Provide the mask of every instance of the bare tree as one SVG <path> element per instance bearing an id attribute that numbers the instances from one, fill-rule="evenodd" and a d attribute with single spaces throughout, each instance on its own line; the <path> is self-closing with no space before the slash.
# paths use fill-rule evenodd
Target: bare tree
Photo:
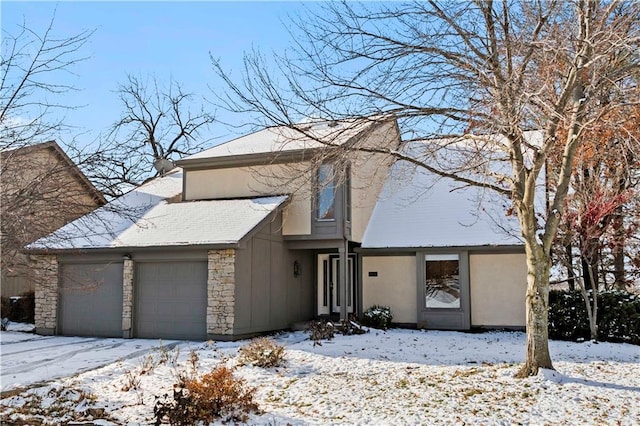
<path id="1" fill-rule="evenodd" d="M 54 35 L 54 19 L 52 18 L 47 28 L 41 33 L 27 27 L 25 23 L 18 26 L 16 32 L 11 26 L 2 26 L 2 55 L 0 61 L 0 150 L 14 149 L 34 143 L 43 142 L 53 138 L 66 127 L 63 112 L 78 107 L 60 102 L 60 96 L 66 92 L 76 90 L 74 86 L 63 82 L 65 75 L 72 73 L 73 66 L 87 58 L 80 55 L 80 50 L 94 31 L 86 31 L 73 35 L 59 38 Z"/>
<path id="2" fill-rule="evenodd" d="M 202 132 L 214 121 L 214 116 L 201 107 L 197 112 L 193 112 L 191 106 L 194 94 L 185 92 L 178 82 L 172 80 L 165 86 L 159 83 L 155 77 L 145 80 L 128 74 L 126 82 L 120 85 L 117 90 L 123 109 L 121 117 L 114 123 L 107 139 L 107 148 L 103 151 L 104 161 L 102 166 L 87 172 L 105 194 L 112 197 L 120 195 L 128 188 L 139 185 L 146 179 L 161 173 L 163 161 L 166 167 L 170 167 L 171 161 L 198 151 L 211 140 L 206 138 L 201 139 Z"/>
<path id="3" fill-rule="evenodd" d="M 75 165 L 55 143 L 49 141 L 56 138 L 64 131 L 69 129 L 64 120 L 64 113 L 79 107 L 62 102 L 65 93 L 76 90 L 68 77 L 73 75 L 74 66 L 87 58 L 80 52 L 94 31 L 89 30 L 66 36 L 56 36 L 53 17 L 43 31 L 27 27 L 25 22 L 16 26 L 4 25 L 2 31 L 2 51 L 0 61 L 0 161 L 2 245 L 2 266 L 3 286 L 14 278 L 30 287 L 26 282 L 32 276 L 23 256 L 19 251 L 24 245 L 104 203 L 102 196 L 78 172 Z M 91 156 L 86 156 L 81 161 L 91 161 Z"/>
<path id="4" fill-rule="evenodd" d="M 3 291 L 17 293 L 32 288 L 37 276 L 32 270 L 21 250 L 26 245 L 54 231 L 69 222 L 105 204 L 105 199 L 84 176 L 73 162 L 55 142 L 48 142 L 1 152 L 2 170 L 1 214 L 2 230 L 2 263 Z"/>
<path id="5" fill-rule="evenodd" d="M 213 65 L 229 90 L 219 101 L 228 109 L 244 113 L 257 113 L 263 124 L 285 125 L 304 131 L 296 122 L 302 117 L 315 116 L 337 120 L 355 116 L 393 115 L 398 118 L 405 141 L 423 140 L 424 149 L 419 152 L 352 145 L 348 149 L 383 153 L 461 183 L 493 190 L 510 200 L 519 222 L 527 259 L 526 322 L 526 362 L 516 375 L 523 377 L 537 374 L 539 368 L 553 368 L 548 348 L 548 295 L 552 245 L 563 214 L 576 151 L 584 142 L 584 132 L 614 108 L 637 101 L 628 94 L 636 83 L 628 77 L 639 70 L 640 4 L 636 2 L 606 1 L 495 1 L 443 2 L 432 0 L 424 2 L 365 5 L 350 3 L 333 4 L 298 20 L 293 32 L 298 44 L 293 51 L 277 57 L 278 73 L 270 72 L 260 54 L 247 54 L 242 78 L 237 82 L 216 60 Z M 545 212 L 535 201 L 546 165 L 546 172 L 556 183 Z M 607 103 L 601 103 L 597 95 L 613 84 L 617 89 Z M 560 152 L 560 161 L 546 164 L 551 153 Z M 530 129 L 539 130 L 535 139 L 527 136 Z M 436 138 L 430 143 L 424 143 L 425 138 Z"/>

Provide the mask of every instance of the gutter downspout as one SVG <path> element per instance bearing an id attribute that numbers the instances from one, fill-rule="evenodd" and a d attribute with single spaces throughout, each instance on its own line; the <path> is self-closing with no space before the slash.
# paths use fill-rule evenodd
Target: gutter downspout
<path id="1" fill-rule="evenodd" d="M 339 273 L 339 281 L 342 285 L 340 287 L 340 320 L 346 321 L 348 318 L 348 308 L 347 297 L 349 289 L 348 262 L 348 241 L 349 237 L 347 234 L 347 207 L 347 196 L 346 191 L 351 190 L 347 186 L 348 178 L 345 173 L 349 173 L 349 167 L 343 166 L 342 174 L 343 178 L 342 191 L 342 228 L 343 246 L 339 248 L 339 260 L 340 264 Z"/>

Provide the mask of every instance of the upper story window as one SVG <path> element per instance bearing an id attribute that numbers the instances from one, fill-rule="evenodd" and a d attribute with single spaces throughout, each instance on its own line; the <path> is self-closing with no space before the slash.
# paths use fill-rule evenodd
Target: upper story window
<path id="1" fill-rule="evenodd" d="M 331 164 L 321 164 L 317 171 L 317 183 L 318 187 L 317 192 L 317 220 L 335 220 L 335 193 L 336 191 L 334 179 L 334 166 Z"/>

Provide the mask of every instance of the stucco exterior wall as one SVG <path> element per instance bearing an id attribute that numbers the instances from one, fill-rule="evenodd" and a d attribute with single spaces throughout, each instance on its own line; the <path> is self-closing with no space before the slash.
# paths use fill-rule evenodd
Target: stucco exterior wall
<path id="1" fill-rule="evenodd" d="M 513 254 L 469 254 L 470 267 L 471 319 L 472 326 L 501 327 L 499 326 L 520 327 L 525 327 L 526 262 L 524 253 L 517 253 Z"/>
<path id="2" fill-rule="evenodd" d="M 351 239 L 356 242 L 362 242 L 362 238 L 391 166 L 393 162 L 393 157 L 385 154 L 374 154 L 363 152 L 353 152 L 353 158 L 351 164 L 351 190 L 352 216 Z M 400 138 L 395 122 L 390 122 L 378 128 L 363 141 L 362 145 L 366 147 L 395 147 Z"/>
<path id="3" fill-rule="evenodd" d="M 185 171 L 185 200 L 209 199 L 275 195 L 294 193 L 291 202 L 284 208 L 282 235 L 309 235 L 311 231 L 311 180 L 307 170 L 308 164 L 302 163 L 294 166 L 274 165 L 189 171 Z M 285 180 L 282 176 L 299 177 L 292 180 Z"/>
<path id="4" fill-rule="evenodd" d="M 409 256 L 365 256 L 362 260 L 362 275 L 363 311 L 373 305 L 382 305 L 391 307 L 394 323 L 410 323 L 415 324 L 417 320 L 417 301 L 416 274 L 416 255 Z M 369 276 L 369 272 L 377 272 L 377 276 Z"/>

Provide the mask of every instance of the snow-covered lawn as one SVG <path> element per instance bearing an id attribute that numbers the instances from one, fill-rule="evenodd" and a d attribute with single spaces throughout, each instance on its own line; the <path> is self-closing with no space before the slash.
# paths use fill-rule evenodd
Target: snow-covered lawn
<path id="1" fill-rule="evenodd" d="M 269 369 L 245 366 L 237 367 L 235 374 L 257 389 L 257 401 L 262 413 L 250 415 L 249 424 L 518 424 L 609 424 L 640 425 L 640 347 L 624 344 L 551 342 L 550 347 L 557 372 L 545 371 L 536 377 L 520 380 L 512 378 L 524 354 L 524 334 L 517 332 L 491 332 L 478 334 L 393 329 L 385 332 L 372 330 L 367 335 L 338 337 L 317 347 L 301 332 L 280 335 L 276 339 L 287 348 L 287 366 Z M 171 392 L 177 375 L 189 369 L 192 352 L 199 356 L 198 372 L 204 373 L 220 363 L 235 367 L 238 348 L 247 343 L 196 342 L 162 343 L 161 349 L 150 349 L 150 344 L 160 347 L 160 341 L 101 339 L 92 343 L 80 338 L 42 337 L 29 334 L 2 332 L 2 390 L 15 387 L 5 383 L 5 372 L 14 368 L 5 364 L 5 352 L 24 348 L 24 361 L 34 366 L 59 349 L 44 350 L 45 346 L 57 348 L 95 344 L 95 349 L 77 351 L 73 357 L 53 361 L 46 371 L 15 373 L 14 384 L 42 382 L 55 377 L 63 377 L 0 401 L 0 410 L 5 420 L 16 421 L 18 412 L 40 411 L 52 425 L 71 419 L 73 410 L 109 420 L 97 424 L 152 424 L 155 397 Z M 72 367 L 54 368 L 65 363 L 85 372 L 75 374 Z M 86 361 L 101 359 L 88 372 Z M 113 346 L 114 350 L 99 356 L 94 353 Z M 28 336 L 22 342 L 15 335 Z M 30 375 L 30 380 L 19 379 Z"/>

